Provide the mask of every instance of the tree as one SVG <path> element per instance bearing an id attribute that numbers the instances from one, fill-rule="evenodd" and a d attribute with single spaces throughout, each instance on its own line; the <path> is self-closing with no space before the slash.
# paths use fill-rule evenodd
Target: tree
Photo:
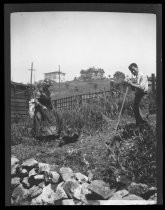
<path id="1" fill-rule="evenodd" d="M 125 78 L 125 74 L 122 72 L 118 71 L 117 70 L 113 76 L 113 78 L 119 82 L 122 82 Z"/>

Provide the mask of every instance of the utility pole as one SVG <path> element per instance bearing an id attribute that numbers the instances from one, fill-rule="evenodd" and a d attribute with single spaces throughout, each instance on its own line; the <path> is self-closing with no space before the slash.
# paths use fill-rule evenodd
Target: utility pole
<path id="1" fill-rule="evenodd" d="M 31 64 L 31 69 L 29 69 L 31 72 L 30 82 L 31 86 L 31 96 L 32 94 L 32 81 L 33 71 L 35 71 L 35 69 L 33 69 L 33 61 Z"/>
<path id="2" fill-rule="evenodd" d="M 60 93 L 60 64 L 59 66 L 59 95 Z"/>

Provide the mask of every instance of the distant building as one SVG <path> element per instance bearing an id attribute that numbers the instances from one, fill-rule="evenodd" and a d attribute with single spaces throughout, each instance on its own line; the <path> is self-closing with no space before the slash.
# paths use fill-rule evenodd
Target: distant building
<path id="1" fill-rule="evenodd" d="M 52 80 L 56 82 L 59 82 L 59 76 L 60 78 L 60 82 L 65 82 L 65 73 L 59 72 L 60 71 L 56 71 L 54 72 L 44 73 L 44 79 L 48 79 Z"/>
<path id="2" fill-rule="evenodd" d="M 90 80 L 103 79 L 104 75 L 104 70 L 100 68 L 96 69 L 93 67 L 94 68 L 90 68 L 86 70 L 81 70 L 80 74 L 81 74 L 80 78 L 83 80 Z"/>

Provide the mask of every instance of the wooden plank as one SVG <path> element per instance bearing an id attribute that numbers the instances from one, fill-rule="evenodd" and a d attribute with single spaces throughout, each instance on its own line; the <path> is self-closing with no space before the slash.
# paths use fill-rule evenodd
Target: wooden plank
<path id="1" fill-rule="evenodd" d="M 11 98 L 11 102 L 28 102 L 28 100 L 24 99 Z"/>

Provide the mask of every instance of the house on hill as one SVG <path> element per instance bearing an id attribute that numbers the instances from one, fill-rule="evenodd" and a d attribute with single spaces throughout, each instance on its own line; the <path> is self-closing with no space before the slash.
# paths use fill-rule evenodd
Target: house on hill
<path id="1" fill-rule="evenodd" d="M 93 68 L 90 68 L 86 70 L 81 70 L 80 75 L 81 73 L 80 79 L 83 80 L 90 80 L 103 79 L 104 75 L 104 73 L 105 73 L 103 69 L 99 68 L 95 69 L 97 68 L 91 67 Z"/>
<path id="2" fill-rule="evenodd" d="M 54 72 L 44 73 L 44 79 L 48 79 L 52 80 L 56 82 L 59 82 L 60 79 L 60 82 L 65 82 L 65 73 L 57 71 Z"/>

